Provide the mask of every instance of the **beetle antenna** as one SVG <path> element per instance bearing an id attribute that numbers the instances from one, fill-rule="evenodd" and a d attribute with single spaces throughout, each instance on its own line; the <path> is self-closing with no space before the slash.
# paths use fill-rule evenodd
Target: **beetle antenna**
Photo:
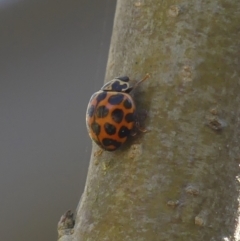
<path id="1" fill-rule="evenodd" d="M 150 78 L 150 74 L 147 73 L 144 78 L 139 81 L 135 84 L 133 88 L 135 88 L 136 87 L 147 79 Z"/>

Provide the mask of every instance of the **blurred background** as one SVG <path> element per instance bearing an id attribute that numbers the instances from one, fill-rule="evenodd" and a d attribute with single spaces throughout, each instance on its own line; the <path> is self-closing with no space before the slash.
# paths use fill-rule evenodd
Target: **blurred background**
<path id="1" fill-rule="evenodd" d="M 51 240 L 57 240 L 57 234 L 56 227 L 61 215 L 68 209 L 75 210 L 83 190 L 87 172 L 91 149 L 91 143 L 85 127 L 85 113 L 87 104 L 92 93 L 98 90 L 103 84 L 111 35 L 116 2 L 115 0 L 78 0 L 59 1 L 47 0 L 0 0 L 0 138 L 0 239 L 4 241 Z"/>

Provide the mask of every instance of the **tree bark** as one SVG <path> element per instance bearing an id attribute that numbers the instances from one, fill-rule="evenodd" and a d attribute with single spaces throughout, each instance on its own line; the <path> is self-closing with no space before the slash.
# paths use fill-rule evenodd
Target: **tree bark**
<path id="1" fill-rule="evenodd" d="M 133 138 L 116 152 L 107 152 L 97 155 L 99 148 L 94 145 L 85 189 L 78 210 L 73 234 L 63 235 L 60 240 L 89 241 L 116 241 L 209 240 L 239 240 L 238 213 L 239 184 L 238 179 L 239 172 L 240 104 L 240 0 L 188 0 L 183 2 L 170 0 L 118 0 L 106 76 L 106 82 L 119 75 L 127 75 L 134 79 L 139 79 L 150 72 L 151 78 L 138 87 L 135 93 L 135 97 L 138 109 L 148 109 L 148 115 L 145 124 L 149 132 Z"/>

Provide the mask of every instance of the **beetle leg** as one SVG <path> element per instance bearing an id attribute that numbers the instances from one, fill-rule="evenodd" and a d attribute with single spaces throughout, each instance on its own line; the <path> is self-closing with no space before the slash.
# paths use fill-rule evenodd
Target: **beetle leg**
<path id="1" fill-rule="evenodd" d="M 140 122 L 138 121 L 136 121 L 135 126 L 137 129 L 138 130 L 141 132 L 146 133 L 144 132 L 148 132 L 149 131 L 145 128 L 141 126 L 140 127 Z"/>
<path id="2" fill-rule="evenodd" d="M 137 132 L 135 127 L 132 131 L 131 129 L 130 135 L 132 136 L 136 136 Z"/>
<path id="3" fill-rule="evenodd" d="M 98 150 L 94 152 L 94 157 L 96 157 L 100 156 L 103 152 L 103 150 L 101 149 Z"/>
<path id="4" fill-rule="evenodd" d="M 135 129 L 136 129 L 139 131 L 144 133 L 149 131 L 140 124 L 141 123 L 145 120 L 147 116 L 147 111 L 145 110 L 141 110 L 143 111 L 138 111 L 138 113 L 136 113 L 135 125 Z"/>
<path id="5" fill-rule="evenodd" d="M 139 131 L 145 133 L 149 131 L 145 128 L 139 126 L 138 129 Z"/>

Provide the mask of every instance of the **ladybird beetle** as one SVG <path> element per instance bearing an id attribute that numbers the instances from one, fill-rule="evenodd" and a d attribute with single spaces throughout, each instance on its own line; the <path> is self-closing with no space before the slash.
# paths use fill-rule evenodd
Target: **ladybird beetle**
<path id="1" fill-rule="evenodd" d="M 92 140 L 99 146 L 103 149 L 109 151 L 113 151 L 120 147 L 127 139 L 131 135 L 132 135 L 135 128 L 140 129 L 137 119 L 135 102 L 129 93 L 138 85 L 149 77 L 148 73 L 144 78 L 131 87 L 127 76 L 118 77 L 108 82 L 102 87 L 100 91 L 94 93 L 90 99 L 87 109 L 86 118 L 86 122 L 89 135 Z"/>

